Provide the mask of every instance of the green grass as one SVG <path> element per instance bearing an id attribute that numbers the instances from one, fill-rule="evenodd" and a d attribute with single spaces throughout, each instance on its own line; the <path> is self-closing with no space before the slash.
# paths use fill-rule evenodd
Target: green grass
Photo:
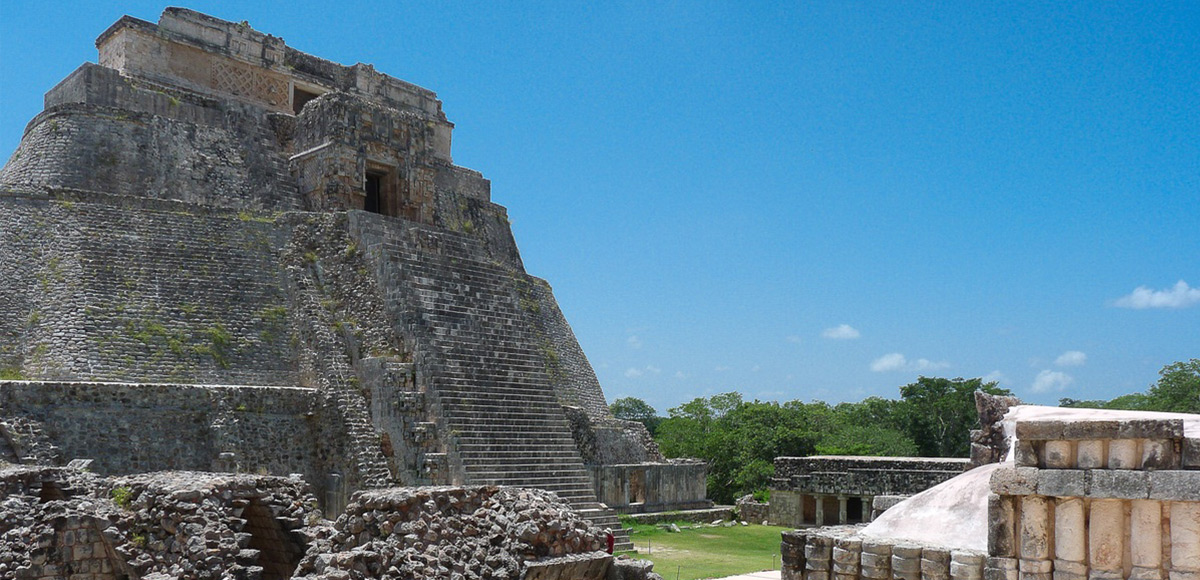
<path id="1" fill-rule="evenodd" d="M 747 526 L 683 528 L 698 525 L 686 522 L 674 522 L 683 530 L 679 533 L 671 533 L 652 525 L 633 524 L 631 538 L 638 553 L 627 553 L 632 557 L 654 561 L 654 571 L 667 580 L 691 580 L 722 577 L 779 568 L 781 532 L 793 528 L 756 525 Z"/>

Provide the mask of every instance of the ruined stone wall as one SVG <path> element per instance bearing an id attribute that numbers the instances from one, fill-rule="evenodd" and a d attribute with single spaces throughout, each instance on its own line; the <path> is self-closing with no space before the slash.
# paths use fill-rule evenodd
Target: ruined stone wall
<path id="1" fill-rule="evenodd" d="M 54 196 L 30 197 L 0 192 L 0 231 L 6 242 L 0 248 L 0 269 L 18 273 L 0 305 L 5 344 L 16 350 L 7 354 L 10 377 L 280 385 L 297 384 L 296 363 L 289 340 L 288 301 L 283 288 L 277 255 L 285 232 L 278 229 L 270 218 L 226 213 L 195 206 L 149 207 L 88 201 L 73 201 L 69 192 Z"/>
<path id="2" fill-rule="evenodd" d="M 621 513 L 638 513 L 709 508 L 713 505 L 711 500 L 706 499 L 706 485 L 707 465 L 699 461 L 674 461 L 676 462 L 627 464 L 621 465 L 589 465 L 588 469 L 593 479 L 598 500 Z"/>
<path id="3" fill-rule="evenodd" d="M 1069 421 L 1018 421 L 1015 466 L 997 469 L 992 475 L 988 511 L 989 522 L 987 574 L 1003 580 L 1044 580 L 1200 578 L 1200 440 L 1185 437 L 1181 420 L 1115 420 Z"/>
<path id="4" fill-rule="evenodd" d="M 18 418 L 38 424 L 58 449 L 63 461 L 92 459 L 91 470 L 101 474 L 137 473 L 164 469 L 263 472 L 281 475 L 300 472 L 310 481 L 321 482 L 326 472 L 345 463 L 321 439 L 337 439 L 338 432 L 323 432 L 312 418 L 320 401 L 313 390 L 281 387 L 250 387 L 113 383 L 78 383 L 31 381 L 0 381 L 0 405 L 5 411 L 5 422 Z M 2 435 L 11 440 L 11 432 Z"/>
<path id="5" fill-rule="evenodd" d="M 217 207 L 280 210 L 299 209 L 301 203 L 288 170 L 283 139 L 284 120 L 254 107 L 176 91 L 170 94 L 161 88 L 121 76 L 115 71 L 96 65 L 84 65 L 47 94 L 47 109 L 32 120 L 18 148 L 0 174 L 0 184 L 61 187 L 156 199 L 171 199 Z"/>

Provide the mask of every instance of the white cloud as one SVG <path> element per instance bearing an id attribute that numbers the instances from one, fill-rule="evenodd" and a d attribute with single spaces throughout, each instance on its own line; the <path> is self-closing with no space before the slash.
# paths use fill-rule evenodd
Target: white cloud
<path id="1" fill-rule="evenodd" d="M 639 349 L 643 346 L 643 342 L 638 335 L 632 335 L 627 338 L 627 345 L 634 349 Z"/>
<path id="2" fill-rule="evenodd" d="M 731 367 L 722 365 L 714 368 L 715 373 L 716 372 L 725 372 L 731 370 Z"/>
<path id="3" fill-rule="evenodd" d="M 651 365 L 647 365 L 645 368 L 646 371 L 652 374 L 657 375 L 661 373 L 661 368 Z"/>
<path id="4" fill-rule="evenodd" d="M 903 354 L 899 353 L 889 353 L 879 358 L 872 362 L 870 367 L 873 372 L 884 372 L 901 370 L 906 366 L 907 361 Z"/>
<path id="5" fill-rule="evenodd" d="M 1074 382 L 1073 377 L 1060 371 L 1052 371 L 1047 369 L 1039 372 L 1035 378 L 1031 387 L 1034 392 L 1038 393 L 1042 393 L 1053 390 L 1057 390 L 1061 391 Z"/>
<path id="6" fill-rule="evenodd" d="M 802 338 L 800 336 L 796 335 L 790 335 L 785 339 L 789 342 L 798 344 L 802 342 Z"/>
<path id="7" fill-rule="evenodd" d="M 688 378 L 688 375 L 682 371 L 676 371 L 674 375 L 674 378 L 681 380 Z"/>
<path id="8" fill-rule="evenodd" d="M 826 329 L 821 334 L 821 336 L 828 339 L 841 340 L 850 340 L 859 338 L 861 335 L 858 330 L 846 324 L 842 324 L 838 326 Z"/>
<path id="9" fill-rule="evenodd" d="M 946 362 L 937 362 L 922 358 L 910 362 L 902 353 L 889 353 L 873 361 L 870 366 L 870 369 L 875 372 L 906 371 L 925 371 L 945 369 L 951 366 Z"/>
<path id="10" fill-rule="evenodd" d="M 1087 360 L 1087 355 L 1080 351 L 1067 351 L 1060 355 L 1055 361 L 1055 365 L 1062 367 L 1081 366 L 1085 364 Z"/>
<path id="11" fill-rule="evenodd" d="M 1118 299 L 1113 303 L 1118 307 L 1134 309 L 1163 308 L 1183 308 L 1200 304 L 1200 288 L 1191 288 L 1185 281 L 1181 280 L 1169 289 L 1153 290 L 1144 286 L 1137 287 L 1131 294 Z"/>
<path id="12" fill-rule="evenodd" d="M 752 372 L 759 372 L 761 369 L 760 365 L 755 365 L 750 369 L 751 371 Z"/>
<path id="13" fill-rule="evenodd" d="M 652 365 L 648 365 L 641 369 L 632 367 L 628 368 L 623 374 L 628 378 L 636 378 L 644 376 L 648 374 L 657 375 L 661 373 L 661 368 Z"/>
<path id="14" fill-rule="evenodd" d="M 636 368 L 631 367 L 624 372 L 624 376 L 628 378 L 637 378 L 642 376 L 643 372 Z"/>

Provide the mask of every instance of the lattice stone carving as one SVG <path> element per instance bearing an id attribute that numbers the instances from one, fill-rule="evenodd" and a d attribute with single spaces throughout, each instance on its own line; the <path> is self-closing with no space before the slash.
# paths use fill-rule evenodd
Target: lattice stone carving
<path id="1" fill-rule="evenodd" d="M 273 106 L 287 106 L 287 86 L 286 82 L 258 72 L 251 68 L 222 60 L 214 60 L 212 75 L 216 89 L 236 95 L 249 97 L 258 100 L 264 101 Z"/>

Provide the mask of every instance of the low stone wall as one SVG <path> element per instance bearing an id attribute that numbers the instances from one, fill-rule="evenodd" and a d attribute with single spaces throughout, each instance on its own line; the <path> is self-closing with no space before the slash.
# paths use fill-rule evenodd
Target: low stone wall
<path id="1" fill-rule="evenodd" d="M 714 504 L 706 498 L 706 485 L 707 465 L 701 462 L 682 462 L 614 465 L 589 465 L 588 470 L 599 500 L 620 513 L 637 513 L 710 508 Z"/>
<path id="2" fill-rule="evenodd" d="M 318 403 L 315 390 L 284 387 L 247 387 L 150 384 L 29 381 L 4 381 L 0 383 L 0 404 L 7 422 L 19 417 L 40 430 L 64 461 L 81 458 L 92 459 L 91 469 L 100 474 L 135 473 L 169 469 L 263 472 L 277 474 L 301 473 L 317 482 L 321 473 L 317 430 L 312 417 Z M 0 424 L 0 436 L 17 448 L 24 448 L 21 432 L 9 431 Z"/>
<path id="3" fill-rule="evenodd" d="M 872 497 L 879 495 L 911 495 L 929 488 L 962 473 L 968 465 L 968 459 L 835 456 L 814 456 L 810 457 L 780 457 L 775 459 L 775 475 L 771 484 L 771 498 L 768 521 L 774 524 L 789 526 L 828 525 L 870 521 L 872 514 Z"/>

